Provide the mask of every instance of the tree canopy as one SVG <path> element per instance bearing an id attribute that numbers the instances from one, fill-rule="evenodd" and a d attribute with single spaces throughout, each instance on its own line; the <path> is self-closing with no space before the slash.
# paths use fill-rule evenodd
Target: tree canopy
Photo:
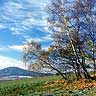
<path id="1" fill-rule="evenodd" d="M 28 62 L 32 64 L 33 58 L 34 57 L 38 58 L 38 60 L 40 60 L 44 63 L 48 64 L 51 68 L 52 69 L 59 73 L 64 79 L 67 79 L 67 74 L 69 69 L 72 69 L 68 72 L 72 72 L 75 73 L 77 78 L 82 78 L 82 75 L 83 74 L 86 79 L 95 79 L 95 78 L 91 76 L 89 71 L 88 70 L 87 66 L 91 66 L 92 65 L 93 67 L 92 72 L 93 70 L 95 75 L 96 71 L 96 9 L 96 1 L 94 0 L 74 0 L 73 2 L 68 0 L 52 0 L 50 4 L 50 5 L 47 6 L 48 18 L 49 29 L 52 31 L 53 43 L 54 41 L 53 45 L 51 45 L 47 51 L 43 50 L 42 51 L 41 45 L 37 42 L 33 42 L 33 41 L 27 44 L 27 47 L 25 47 L 24 52 L 24 58 L 25 62 Z M 93 61 L 90 63 L 88 62 Z M 82 74 L 80 73 L 82 72 Z"/>

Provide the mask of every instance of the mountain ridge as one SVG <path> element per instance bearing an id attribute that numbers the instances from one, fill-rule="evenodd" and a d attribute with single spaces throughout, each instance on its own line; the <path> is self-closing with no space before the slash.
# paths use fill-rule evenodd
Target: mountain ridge
<path id="1" fill-rule="evenodd" d="M 29 70 L 22 69 L 18 67 L 6 67 L 8 68 L 1 69 L 0 72 L 0 77 L 14 76 L 33 76 L 31 77 L 44 76 L 51 75 L 53 74 L 46 73 L 42 73 L 31 71 L 27 71 Z"/>

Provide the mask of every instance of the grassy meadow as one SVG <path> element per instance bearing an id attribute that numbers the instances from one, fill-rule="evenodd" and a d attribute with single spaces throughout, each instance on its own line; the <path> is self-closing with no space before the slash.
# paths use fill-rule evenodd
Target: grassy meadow
<path id="1" fill-rule="evenodd" d="M 0 96 L 96 96 L 96 81 L 89 81 L 85 79 L 82 79 L 78 81 L 75 80 L 70 82 L 65 81 L 59 76 L 48 76 L 46 77 L 39 77 L 27 79 L 17 80 L 4 82 L 0 82 Z"/>

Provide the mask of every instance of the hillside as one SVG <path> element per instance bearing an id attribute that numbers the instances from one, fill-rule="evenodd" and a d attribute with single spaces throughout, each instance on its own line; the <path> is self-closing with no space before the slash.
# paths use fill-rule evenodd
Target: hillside
<path id="1" fill-rule="evenodd" d="M 32 71 L 25 70 L 17 67 L 10 67 L 0 70 L 0 77 L 13 76 L 33 76 L 31 77 L 41 76 L 52 75 L 50 74 L 44 73 L 40 73 Z"/>
<path id="2" fill-rule="evenodd" d="M 38 77 L 29 79 L 17 80 L 5 82 L 0 83 L 0 96 L 96 96 L 96 81 L 89 81 L 91 82 L 87 81 L 89 80 L 83 79 L 76 81 L 68 82 L 64 80 L 59 76 L 49 76 L 45 77 Z"/>

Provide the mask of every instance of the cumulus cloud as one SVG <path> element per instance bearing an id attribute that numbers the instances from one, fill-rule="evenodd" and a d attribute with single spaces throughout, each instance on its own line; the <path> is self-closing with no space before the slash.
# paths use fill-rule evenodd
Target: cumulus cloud
<path id="1" fill-rule="evenodd" d="M 2 69 L 8 67 L 19 67 L 25 69 L 27 69 L 23 63 L 23 62 L 16 60 L 15 59 L 3 56 L 0 56 L 0 69 Z"/>

